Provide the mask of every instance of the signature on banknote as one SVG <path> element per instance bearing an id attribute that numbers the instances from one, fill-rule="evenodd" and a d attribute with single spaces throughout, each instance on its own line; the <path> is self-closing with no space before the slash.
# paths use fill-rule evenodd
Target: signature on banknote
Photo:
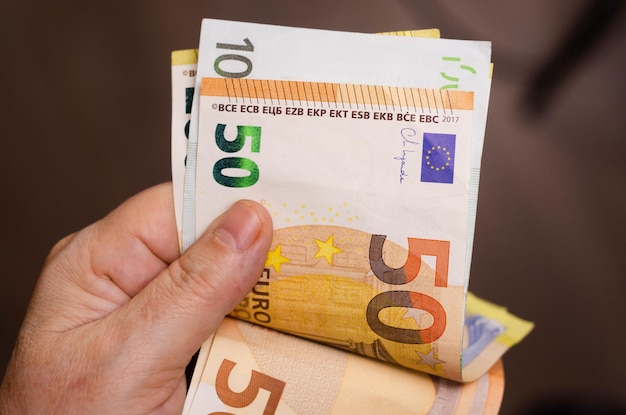
<path id="1" fill-rule="evenodd" d="M 418 146 L 419 142 L 411 140 L 416 134 L 415 130 L 411 128 L 403 128 L 400 132 L 402 139 L 402 145 L 403 149 L 402 151 L 402 155 L 394 157 L 394 160 L 400 161 L 400 170 L 399 179 L 400 183 L 403 183 L 404 179 L 409 176 L 405 169 L 405 166 L 407 162 L 407 154 L 416 152 L 413 146 Z"/>

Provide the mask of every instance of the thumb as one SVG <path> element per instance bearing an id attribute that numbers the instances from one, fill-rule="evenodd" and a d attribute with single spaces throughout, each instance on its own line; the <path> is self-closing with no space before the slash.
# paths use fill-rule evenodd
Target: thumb
<path id="1" fill-rule="evenodd" d="M 124 321 L 121 325 L 128 346 L 140 348 L 142 356 L 151 355 L 153 361 L 166 366 L 160 369 L 183 367 L 206 339 L 214 333 L 226 314 L 230 312 L 252 288 L 262 273 L 272 237 L 272 220 L 265 208 L 253 201 L 239 201 L 213 222 L 205 232 L 179 259 L 174 262 L 119 311 Z"/>

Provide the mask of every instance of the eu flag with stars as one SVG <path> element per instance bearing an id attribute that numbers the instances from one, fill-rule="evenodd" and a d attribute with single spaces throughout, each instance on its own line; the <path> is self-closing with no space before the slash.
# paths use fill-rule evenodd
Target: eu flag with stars
<path id="1" fill-rule="evenodd" d="M 421 167 L 421 182 L 448 183 L 453 183 L 454 169 L 454 162 L 456 135 L 452 134 L 428 133 L 424 133 L 423 140 L 422 169 Z"/>

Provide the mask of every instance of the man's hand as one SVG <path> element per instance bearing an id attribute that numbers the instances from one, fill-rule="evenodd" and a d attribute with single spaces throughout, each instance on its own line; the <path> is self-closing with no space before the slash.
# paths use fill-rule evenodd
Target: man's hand
<path id="1" fill-rule="evenodd" d="M 147 190 L 130 199 L 102 220 L 60 241 L 53 249 L 44 267 L 20 332 L 13 356 L 0 390 L 0 414 L 114 414 L 181 413 L 185 395 L 185 367 L 204 340 L 214 333 L 226 313 L 232 310 L 253 286 L 261 274 L 272 236 L 271 218 L 265 209 L 252 201 L 239 201 L 213 222 L 206 232 L 180 258 L 170 183 Z"/>

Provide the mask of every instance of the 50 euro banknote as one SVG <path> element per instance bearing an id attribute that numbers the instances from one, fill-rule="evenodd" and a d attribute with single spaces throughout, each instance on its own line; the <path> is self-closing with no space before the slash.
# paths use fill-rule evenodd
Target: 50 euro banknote
<path id="1" fill-rule="evenodd" d="M 500 354 L 483 351 L 463 355 L 465 327 L 466 278 L 464 273 L 470 172 L 470 155 L 474 100 L 472 92 L 366 85 L 243 79 L 203 78 L 200 98 L 199 153 L 203 166 L 198 177 L 198 192 L 204 192 L 216 201 L 197 212 L 199 217 L 213 218 L 233 201 L 242 198 L 257 200 L 273 214 L 275 233 L 263 274 L 254 289 L 231 315 L 322 343 L 453 380 L 472 381 L 487 371 Z"/>
<path id="2" fill-rule="evenodd" d="M 205 343 L 199 356 L 185 404 L 183 415 L 251 414 L 282 415 L 359 414 L 430 415 L 497 414 L 502 400 L 504 384 L 502 364 L 498 363 L 476 381 L 463 384 L 373 360 L 227 317 L 218 329 L 216 335 Z"/>
<path id="3" fill-rule="evenodd" d="M 472 344 L 480 345 L 480 351 L 489 349 L 489 353 L 477 353 L 477 347 L 473 347 L 474 353 L 464 353 L 464 362 L 459 364 L 460 356 L 461 342 L 467 345 L 470 341 L 470 335 L 463 335 L 464 331 L 469 334 L 467 323 L 463 329 L 464 313 L 464 289 L 463 287 L 466 282 L 460 283 L 460 280 L 466 279 L 469 271 L 458 271 L 463 267 L 468 268 L 468 264 L 467 259 L 471 250 L 471 236 L 473 235 L 472 210 L 472 204 L 475 208 L 475 199 L 472 203 L 472 194 L 477 192 L 476 174 L 476 169 L 479 164 L 479 156 L 478 158 L 478 164 L 475 156 L 476 148 L 482 148 L 482 139 L 477 131 L 480 131 L 480 124 L 484 124 L 484 115 L 486 115 L 485 93 L 484 88 L 477 94 L 483 98 L 477 102 L 481 103 L 478 109 L 476 107 L 476 100 L 474 95 L 472 112 L 478 112 L 483 115 L 466 117 L 464 130 L 466 134 L 471 136 L 471 150 L 466 147 L 462 150 L 464 156 L 457 158 L 460 159 L 466 158 L 464 161 L 457 161 L 456 150 L 455 146 L 454 162 L 457 164 L 456 169 L 460 171 L 466 170 L 469 164 L 469 180 L 465 182 L 469 190 L 467 194 L 462 197 L 465 200 L 457 206 L 465 205 L 464 211 L 453 214 L 457 221 L 463 215 L 471 219 L 464 224 L 457 228 L 461 229 L 465 225 L 465 248 L 458 249 L 454 247 L 455 255 L 454 265 L 451 268 L 456 276 L 453 280 L 453 283 L 445 287 L 441 287 L 442 284 L 448 284 L 443 277 L 435 278 L 436 271 L 442 271 L 442 267 L 445 262 L 440 260 L 447 255 L 441 247 L 451 240 L 444 239 L 420 238 L 412 238 L 413 242 L 407 239 L 410 237 L 406 230 L 397 231 L 393 236 L 389 229 L 385 229 L 385 233 L 369 233 L 362 228 L 356 227 L 364 223 L 363 219 L 366 215 L 356 213 L 352 215 L 346 214 L 349 211 L 355 212 L 353 204 L 344 201 L 332 206 L 320 206 L 313 203 L 296 202 L 283 200 L 279 197 L 273 199 L 261 196 L 258 200 L 265 203 L 267 208 L 275 215 L 275 224 L 277 219 L 286 221 L 298 226 L 287 226 L 283 225 L 276 233 L 277 236 L 284 237 L 285 232 L 289 231 L 282 232 L 282 230 L 291 228 L 292 233 L 300 225 L 304 223 L 303 217 L 310 219 L 310 225 L 316 226 L 315 232 L 321 232 L 320 234 L 316 233 L 311 233 L 311 227 L 306 229 L 309 233 L 309 245 L 307 253 L 302 256 L 302 249 L 298 249 L 296 244 L 289 241 L 289 236 L 282 243 L 280 238 L 276 239 L 266 265 L 266 271 L 253 292 L 248 297 L 233 313 L 241 318 L 246 318 L 263 324 L 263 320 L 273 320 L 274 325 L 269 324 L 271 321 L 265 321 L 266 324 L 276 328 L 293 332 L 308 338 L 326 342 L 335 346 L 369 355 L 402 364 L 402 359 L 398 359 L 398 355 L 393 347 L 389 348 L 387 343 L 388 337 L 392 337 L 391 341 L 397 343 L 402 343 L 400 348 L 405 352 L 409 349 L 409 353 L 403 353 L 409 356 L 407 366 L 432 373 L 460 380 L 464 380 L 475 379 L 487 370 L 498 358 L 507 347 L 520 340 L 530 328 L 530 325 L 521 324 L 524 328 L 520 330 L 517 324 L 510 324 L 507 326 L 498 326 L 496 331 L 491 330 L 489 336 L 473 336 Z M 399 116 L 405 117 L 403 121 L 417 125 L 420 118 L 415 110 L 417 100 L 421 100 L 420 106 L 422 107 L 421 119 L 425 120 L 429 119 L 436 120 L 446 115 L 449 117 L 456 117 L 456 115 L 450 114 L 438 114 L 440 109 L 445 111 L 445 106 L 444 101 L 448 93 L 443 94 L 440 90 L 455 89 L 453 88 L 446 88 L 447 85 L 442 85 L 439 91 L 423 88 L 416 91 L 412 90 L 408 95 L 401 96 L 400 94 L 407 94 L 407 89 L 394 87 L 395 89 L 388 85 L 386 91 L 384 86 L 378 89 L 372 84 L 369 89 L 363 89 L 363 83 L 358 90 L 356 84 L 351 84 L 353 88 L 345 90 L 345 97 L 350 98 L 352 93 L 352 99 L 361 100 L 361 102 L 346 101 L 348 105 L 357 104 L 364 105 L 364 109 L 355 108 L 356 114 L 356 118 L 360 112 L 362 119 L 367 120 L 366 116 L 380 123 L 385 122 L 396 123 L 402 119 Z M 304 118 L 305 110 L 308 118 L 309 110 L 311 114 L 316 114 L 321 118 L 330 118 L 332 113 L 338 119 L 345 118 L 341 116 L 348 114 L 348 109 L 344 108 L 342 109 L 334 108 L 335 112 L 331 112 L 330 103 L 325 101 L 329 106 L 327 109 L 322 108 L 323 104 L 320 100 L 324 94 L 322 84 L 317 84 L 317 92 L 313 91 L 310 87 L 310 83 L 303 85 L 293 84 L 294 89 L 289 92 L 284 88 L 285 84 L 282 84 L 282 96 L 265 95 L 264 88 L 267 92 L 271 90 L 270 80 L 265 80 L 265 84 L 263 82 L 256 84 L 262 92 L 261 96 L 256 92 L 254 96 L 248 91 L 246 95 L 240 84 L 238 91 L 234 83 L 231 91 L 232 95 L 228 97 L 228 102 L 225 101 L 221 104 L 223 109 L 222 113 L 230 113 L 231 116 L 242 117 L 241 111 L 250 110 L 253 116 L 256 107 L 256 111 L 263 113 L 264 116 L 283 118 L 279 123 L 283 123 L 285 117 L 300 118 Z M 200 89 L 197 85 L 201 81 L 197 79 L 193 79 L 198 72 L 198 67 L 194 65 L 197 58 L 197 52 L 191 52 L 187 51 L 184 59 L 172 59 L 176 63 L 173 67 L 173 79 L 176 79 L 175 73 L 184 75 L 177 80 L 185 82 L 177 82 L 178 87 L 174 86 L 175 81 L 173 81 L 173 91 L 177 96 L 178 100 L 172 100 L 179 103 L 179 109 L 185 108 L 184 116 L 181 110 L 173 112 L 176 114 L 173 118 L 173 165 L 174 187 L 178 194 L 176 199 L 180 206 L 180 202 L 183 198 L 181 189 L 182 189 L 180 176 L 183 170 L 181 160 L 187 155 L 185 146 L 183 144 L 187 144 L 188 137 L 193 129 L 192 117 L 193 97 Z M 257 173 L 262 177 L 263 171 L 258 164 L 259 172 L 256 173 L 249 162 L 244 162 L 244 165 L 239 165 L 235 166 L 222 164 L 216 175 L 215 166 L 219 160 L 211 160 L 206 158 L 204 153 L 201 157 L 196 154 L 194 163 L 199 163 L 205 165 L 205 167 L 199 166 L 195 179 L 202 183 L 198 192 L 194 188 L 193 197 L 195 200 L 199 192 L 202 201 L 194 200 L 194 215 L 199 212 L 200 217 L 198 229 L 201 229 L 203 223 L 209 220 L 214 213 L 212 210 L 214 206 L 207 206 L 212 203 L 218 211 L 228 203 L 230 195 L 225 197 L 218 192 L 214 192 L 207 187 L 205 179 L 211 176 L 211 172 L 206 172 L 206 165 L 213 168 L 212 174 L 212 180 L 221 180 L 226 181 L 230 178 L 240 182 L 251 181 Z M 412 138 L 410 129 L 404 130 L 405 136 L 401 134 L 401 144 L 402 148 L 397 148 L 398 152 L 393 155 L 393 159 L 396 164 L 396 177 L 399 183 L 422 174 L 414 169 L 416 169 L 415 154 L 411 153 L 419 153 L 419 149 L 412 146 L 419 146 Z M 310 285 L 302 284 L 303 280 L 308 278 L 311 274 L 305 268 L 323 270 L 326 262 L 329 266 L 334 259 L 336 264 L 341 265 L 343 260 L 344 270 L 346 269 L 346 258 L 354 264 L 359 263 L 356 267 L 356 274 L 362 273 L 366 277 L 361 279 L 360 284 L 353 284 L 359 279 L 354 279 L 349 281 L 342 276 L 331 274 L 324 275 L 316 274 L 317 279 L 314 283 L 314 278 L 309 278 L 306 282 Z M 223 136 L 223 142 L 228 141 L 236 141 L 243 142 L 246 146 L 254 141 L 254 134 L 248 135 L 253 129 L 249 129 L 243 132 L 243 140 L 239 140 L 239 126 L 246 127 L 260 127 L 259 132 L 263 129 L 263 125 L 235 125 L 228 126 L 223 122 L 224 127 L 220 134 Z M 353 231 L 361 237 L 365 235 L 365 242 L 354 243 L 354 237 L 351 242 L 352 248 L 345 250 L 345 241 L 343 246 L 338 246 L 335 242 L 335 235 L 338 231 L 351 232 Z M 419 291 L 416 287 L 411 288 L 410 284 L 420 281 L 424 282 L 429 279 L 433 281 L 433 287 L 439 288 L 453 288 L 445 291 L 448 300 L 443 300 L 440 294 L 433 295 L 433 292 Z M 407 279 L 406 274 L 390 284 L 389 281 L 385 281 L 385 277 L 380 278 L 378 274 L 384 275 L 392 270 L 391 274 L 399 275 L 403 273 L 396 270 L 403 267 L 403 255 L 407 258 L 413 258 L 412 261 L 405 260 L 410 274 L 419 269 L 415 275 Z M 351 137 L 355 145 L 342 154 L 359 154 L 359 140 L 354 138 L 355 136 L 352 131 L 345 131 L 342 137 L 335 136 L 335 142 L 346 141 L 346 137 Z M 234 50 L 234 43 L 221 43 L 217 42 L 218 48 L 230 47 L 231 50 L 238 51 L 251 52 L 250 49 L 254 50 L 254 45 L 248 45 L 247 41 L 251 43 L 250 39 L 246 38 L 247 42 L 237 46 L 241 48 Z M 407 334 L 413 332 L 412 342 L 418 341 L 422 343 L 413 343 L 413 349 L 407 348 L 405 343 L 393 340 L 398 333 L 402 333 Z M 377 192 L 379 188 L 382 199 L 384 192 L 385 185 L 380 186 L 369 184 L 362 182 L 355 187 L 356 190 L 369 189 L 370 194 Z M 226 59 L 223 54 L 206 58 L 209 62 L 214 58 L 212 70 L 215 72 L 217 67 L 224 72 L 224 66 L 220 66 Z M 273 181 L 273 185 L 278 184 L 279 192 L 286 193 L 290 193 L 291 179 L 290 175 L 284 175 L 287 179 L 287 184 Z M 310 188 L 305 188 L 303 193 L 307 194 L 307 200 L 311 198 L 319 202 L 319 198 L 315 196 L 320 192 L 320 189 Z M 302 298 L 305 293 L 319 293 L 316 303 L 307 302 L 306 298 Z M 305 107 L 301 108 L 302 112 L 294 105 L 296 100 L 301 104 L 301 96 L 306 98 L 307 94 L 313 100 L 305 100 Z M 376 208 L 377 202 L 371 204 L 365 211 L 372 212 L 377 216 L 376 209 L 387 202 L 379 202 Z M 443 326 L 442 320 L 446 321 L 445 326 L 456 327 L 454 335 L 443 335 L 446 330 Z M 208 143 L 217 142 L 217 129 L 209 132 L 207 136 L 209 137 Z M 299 160 L 300 165 L 304 167 L 308 164 L 313 164 L 308 158 L 308 152 L 304 152 L 305 156 Z M 237 178 L 238 174 L 232 177 L 234 172 L 242 167 L 249 173 L 244 173 L 244 178 Z M 290 250 L 294 251 L 295 246 L 295 253 L 300 255 L 299 260 L 299 264 L 288 256 Z M 465 318 L 466 323 L 470 320 L 472 328 L 479 327 L 482 320 L 470 319 Z M 240 163 L 242 160 L 236 161 L 238 155 L 232 154 L 233 157 L 228 158 L 229 161 L 222 161 L 222 163 Z M 336 331 L 344 330 L 344 335 L 338 337 L 335 333 L 328 334 L 329 326 Z M 276 274 L 280 274 L 281 267 L 285 278 L 278 279 L 269 275 L 272 271 Z M 342 194 L 342 190 L 338 190 L 332 186 L 328 187 L 321 189 L 321 192 L 328 191 L 329 188 L 338 194 Z M 413 219 L 417 221 L 426 221 L 425 217 L 414 212 Z M 355 331 L 360 332 L 361 339 L 345 335 Z M 334 294 L 338 292 L 343 292 L 343 303 L 335 301 L 339 298 Z M 366 101 L 365 95 L 370 94 L 381 94 L 375 98 L 378 100 L 374 103 L 370 95 Z M 281 157 L 277 154 L 271 157 L 278 163 L 287 158 Z M 413 102 L 413 117 L 411 117 L 408 104 L 411 99 Z M 466 258 L 464 264 L 459 256 L 459 251 L 464 251 Z M 386 288 L 375 287 L 369 283 L 373 281 L 378 284 L 387 285 Z M 182 225 L 182 215 L 178 214 L 179 223 L 182 235 L 184 227 Z M 387 337 L 376 337 L 376 330 L 380 332 L 384 332 Z M 257 67 L 257 60 L 250 60 L 250 67 Z M 438 209 L 431 209 L 430 216 L 437 216 Z M 461 234 L 457 232 L 455 243 L 463 239 Z M 380 263 L 378 267 L 371 268 L 372 261 Z M 484 72 L 481 68 L 477 71 L 472 66 L 468 66 L 484 76 Z M 362 299 L 370 297 L 367 301 L 360 303 L 354 299 Z M 408 250 L 414 253 L 407 256 L 406 242 L 408 241 Z M 354 252 L 358 254 L 359 260 L 354 262 Z M 248 159 L 256 164 L 257 161 L 251 157 L 242 157 Z M 285 76 L 283 71 L 278 70 L 276 75 Z M 263 139 L 259 148 L 266 146 L 266 141 Z M 184 96 L 184 105 L 180 105 L 181 100 L 180 96 Z M 435 301 L 428 300 L 422 301 L 427 297 L 433 297 Z M 390 286 L 394 288 L 406 288 L 403 290 L 394 289 L 387 290 Z M 180 120 L 175 129 L 174 124 L 175 119 Z M 174 145 L 174 140 L 175 136 L 179 138 L 176 145 Z M 370 163 L 373 169 L 378 163 L 376 162 Z M 352 296 L 347 293 L 356 293 L 361 296 Z M 432 339 L 435 337 L 441 341 L 435 343 Z M 274 93 L 278 93 L 278 87 L 274 86 Z M 336 277 L 343 278 L 341 282 L 337 282 Z M 270 294 L 270 284 L 276 282 L 271 288 L 273 290 Z M 292 120 L 291 123 L 301 124 L 301 122 Z M 379 299 L 375 302 L 369 301 L 376 297 Z M 205 70 L 200 70 L 200 73 L 207 73 L 206 67 Z M 182 89 L 181 85 L 184 85 L 184 94 L 181 94 Z M 328 87 L 330 83 L 323 83 L 324 87 Z M 244 148 L 244 145 L 238 150 L 232 153 L 236 153 Z M 223 187 L 228 187 L 232 188 L 238 186 L 226 186 L 219 184 Z M 420 80 L 427 83 L 432 81 L 422 79 Z M 252 84 L 246 84 L 246 88 L 249 89 Z M 411 92 L 415 94 L 412 98 L 409 98 Z M 472 169 L 474 172 L 474 179 L 472 182 Z M 235 61 L 240 58 L 227 58 Z M 245 58 L 238 62 L 246 63 Z M 293 124 L 281 124 L 288 125 L 287 130 Z M 431 151 L 437 151 L 436 145 Z M 345 171 L 348 173 L 349 169 L 346 165 Z M 443 350 L 450 350 L 449 355 Z M 397 284 L 404 281 L 408 284 Z M 303 304 L 308 307 L 297 307 Z M 249 98 L 249 102 L 245 102 L 245 98 Z M 331 315 L 331 319 L 327 319 L 327 315 Z M 311 103 L 313 103 L 313 108 L 309 108 Z M 219 113 L 219 103 L 216 108 Z M 350 111 L 350 117 L 353 117 L 352 111 Z M 177 208 L 177 213 L 183 209 Z M 468 300 L 468 309 L 470 306 L 470 300 Z M 308 93 L 306 90 L 306 86 L 309 86 Z M 444 344 L 453 345 L 455 346 L 444 346 Z M 422 159 L 429 156 L 422 155 Z M 332 320 L 333 317 L 341 321 Z M 226 157 L 221 157 L 220 160 L 226 159 Z M 377 111 L 373 108 L 375 103 Z M 353 253 L 349 250 L 355 248 Z M 320 103 L 320 108 L 315 107 Z M 442 50 L 442 56 L 446 55 Z M 270 71 L 271 68 L 269 68 L 264 71 Z M 243 100 L 237 103 L 237 99 Z M 184 137 L 180 134 L 184 131 Z M 421 150 L 423 154 L 423 142 Z M 439 228 L 445 230 L 445 226 Z M 306 242 L 302 241 L 302 243 L 306 246 Z M 450 263 L 446 264 L 450 269 Z M 437 287 L 437 279 L 440 286 Z M 482 341 L 476 341 L 479 337 Z M 415 260 L 418 256 L 420 261 Z M 256 39 L 254 44 L 258 45 Z M 478 147 L 476 144 L 477 140 L 479 143 Z M 436 306 L 438 302 L 441 307 Z M 444 360 L 449 358 L 450 362 Z M 398 294 L 403 291 L 405 294 Z M 357 94 L 361 97 L 357 99 Z M 231 102 L 232 98 L 236 102 Z M 251 101 L 256 99 L 256 103 Z M 428 102 L 433 99 L 433 103 Z M 310 115 L 314 119 L 315 115 Z M 253 151 L 253 146 L 249 148 Z M 255 180 L 260 180 L 258 176 Z M 330 184 L 335 184 L 332 180 Z M 415 255 L 416 251 L 420 255 Z M 515 319 L 515 323 L 520 322 Z M 209 69 L 208 74 L 212 73 Z M 459 174 L 459 179 L 462 175 L 463 174 Z M 476 355 L 480 358 L 475 359 Z M 369 108 L 366 107 L 369 102 Z M 467 145 L 467 139 L 464 145 Z M 451 250 L 448 250 L 448 256 Z M 295 264 L 299 266 L 294 268 Z M 485 327 L 490 326 L 482 324 Z M 322 213 L 327 211 L 328 214 Z M 367 283 L 363 284 L 366 279 Z M 250 52 L 247 56 L 251 56 Z M 466 58 L 463 62 L 467 62 Z M 203 147 L 201 143 L 199 147 Z M 448 172 L 452 170 L 448 168 Z M 380 255 L 376 252 L 380 251 Z M 419 262 L 419 266 L 415 265 Z M 440 266 L 438 270 L 438 262 Z M 283 296 L 287 293 L 287 297 Z M 411 307 L 407 307 L 410 303 Z M 441 317 L 445 314 L 445 318 Z M 372 329 L 372 325 L 376 328 Z M 490 350 L 488 346 L 492 346 Z M 377 272 L 373 271 L 376 268 Z M 209 204 L 207 200 L 211 201 Z M 368 308 L 370 312 L 367 313 Z M 243 54 L 237 56 L 243 56 Z"/>

